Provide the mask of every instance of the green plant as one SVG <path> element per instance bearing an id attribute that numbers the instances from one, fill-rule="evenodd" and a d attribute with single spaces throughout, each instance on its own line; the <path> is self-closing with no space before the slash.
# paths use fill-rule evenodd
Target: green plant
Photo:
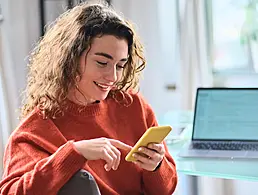
<path id="1" fill-rule="evenodd" d="M 258 39 L 258 9 L 257 11 L 258 4 L 258 0 L 249 0 L 244 7 L 245 11 L 245 18 L 242 29 L 241 30 L 241 38 L 240 40 L 242 44 L 248 44 L 253 41 L 255 41 L 255 43 Z"/>

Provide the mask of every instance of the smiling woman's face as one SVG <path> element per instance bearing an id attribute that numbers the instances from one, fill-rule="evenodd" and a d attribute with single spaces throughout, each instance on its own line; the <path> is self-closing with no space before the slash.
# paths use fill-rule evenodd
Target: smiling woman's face
<path id="1" fill-rule="evenodd" d="M 123 72 L 123 70 L 126 65 L 127 60 L 128 56 L 128 42 L 124 39 L 120 39 L 114 36 L 110 35 L 102 35 L 104 36 L 94 38 L 91 45 L 89 50 L 84 51 L 80 58 L 80 66 L 82 73 L 82 77 L 80 81 L 78 81 L 78 86 L 83 95 L 79 91 L 74 89 L 70 92 L 69 97 L 71 100 L 77 103 L 91 103 L 97 100 L 104 100 L 107 96 L 110 90 L 114 87 L 115 83 L 121 79 Z"/>

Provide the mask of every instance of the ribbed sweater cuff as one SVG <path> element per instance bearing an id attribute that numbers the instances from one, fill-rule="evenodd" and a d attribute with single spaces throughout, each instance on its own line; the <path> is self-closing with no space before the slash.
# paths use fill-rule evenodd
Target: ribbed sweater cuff
<path id="1" fill-rule="evenodd" d="M 86 161 L 86 159 L 74 149 L 73 142 L 74 141 L 69 141 L 64 145 L 62 146 L 56 154 L 56 155 L 52 163 L 53 163 L 52 166 L 55 167 L 56 167 L 56 173 L 61 175 L 63 181 L 68 181 L 78 170 L 82 168 Z"/>
<path id="2" fill-rule="evenodd" d="M 144 176 L 144 180 L 147 181 L 150 186 L 151 182 L 154 186 L 158 184 L 159 184 L 167 186 L 175 185 L 173 184 L 177 179 L 177 175 L 175 165 L 172 165 L 172 163 L 168 161 L 166 157 L 164 157 L 159 167 L 159 168 L 152 172 L 150 171 L 145 171 L 143 172 Z"/>

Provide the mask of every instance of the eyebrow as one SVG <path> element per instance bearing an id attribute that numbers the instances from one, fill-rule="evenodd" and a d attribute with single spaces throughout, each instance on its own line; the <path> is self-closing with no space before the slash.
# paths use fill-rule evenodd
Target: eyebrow
<path id="1" fill-rule="evenodd" d="M 101 52 L 98 52 L 94 54 L 97 55 L 105 57 L 112 60 L 114 59 L 112 56 L 106 53 Z M 127 58 L 123 58 L 119 61 L 126 61 L 129 59 Z"/>

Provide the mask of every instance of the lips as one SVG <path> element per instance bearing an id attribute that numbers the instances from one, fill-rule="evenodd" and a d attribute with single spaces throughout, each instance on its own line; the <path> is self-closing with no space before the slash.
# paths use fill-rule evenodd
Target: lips
<path id="1" fill-rule="evenodd" d="M 107 90 L 112 89 L 110 88 L 114 85 L 109 85 L 101 83 L 95 82 L 94 80 L 94 84 L 103 90 Z"/>

